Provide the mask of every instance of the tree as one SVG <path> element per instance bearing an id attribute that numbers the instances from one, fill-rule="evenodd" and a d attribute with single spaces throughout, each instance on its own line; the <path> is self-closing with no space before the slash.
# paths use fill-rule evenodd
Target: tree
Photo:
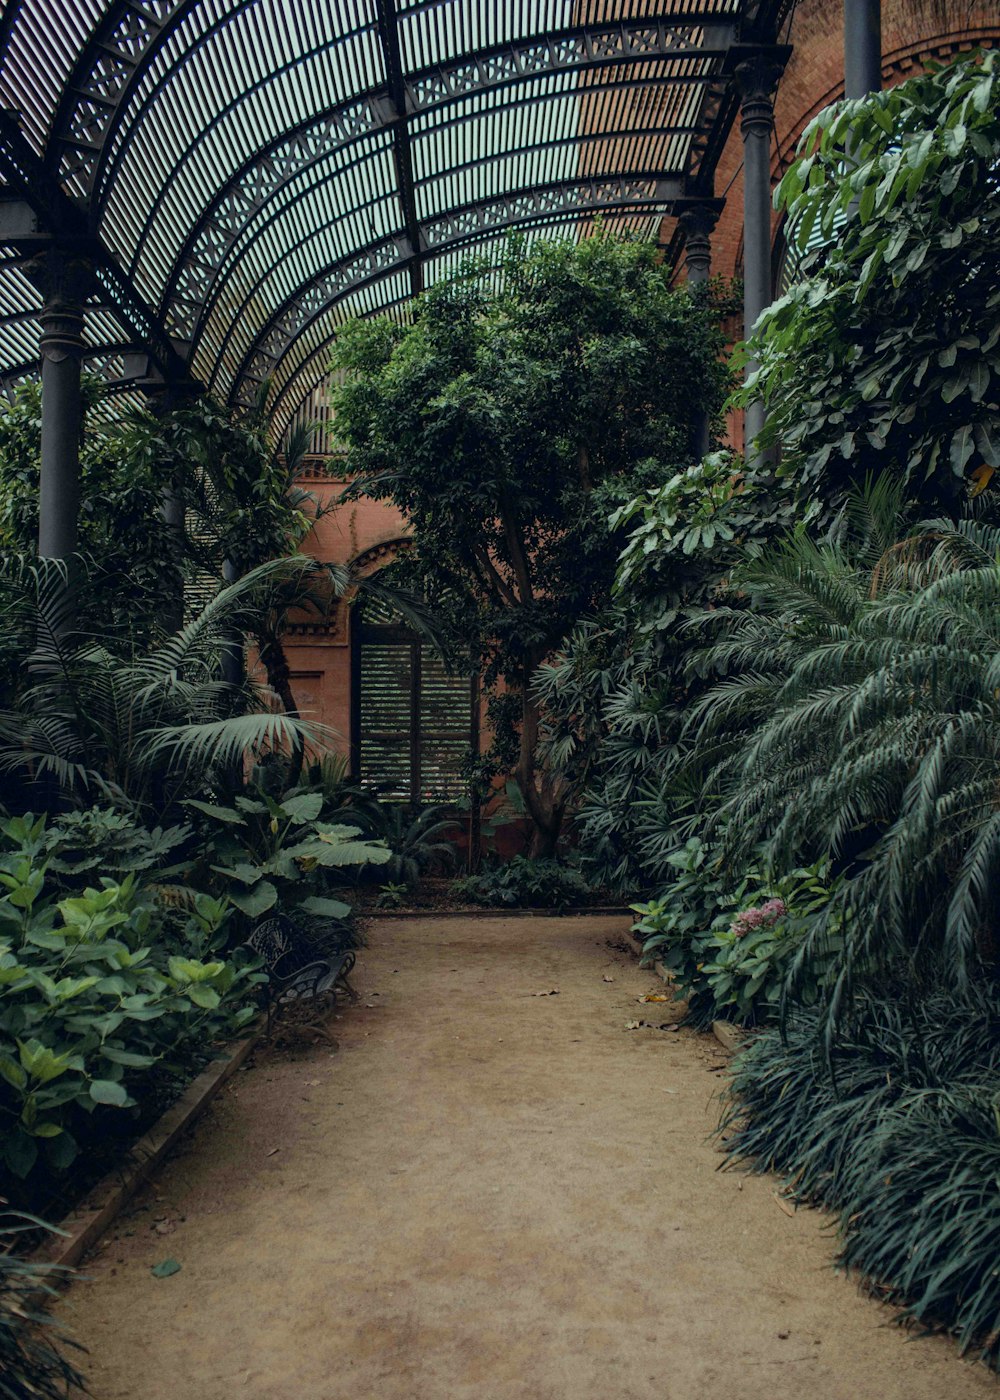
<path id="1" fill-rule="evenodd" d="M 386 319 L 352 323 L 338 337 L 333 362 L 347 377 L 335 396 L 336 430 L 349 449 L 350 495 L 392 500 L 413 524 L 415 547 L 407 561 L 448 618 L 455 655 L 478 652 L 489 688 L 507 693 L 496 713 L 516 711 L 509 733 L 500 724 L 493 757 L 508 756 L 535 829 L 534 853 L 550 854 L 559 838 L 566 793 L 537 759 L 539 710 L 530 684 L 540 665 L 581 617 L 607 600 L 621 542 L 607 524 L 614 509 L 692 459 L 699 417 L 718 415 L 727 378 L 717 317 L 707 293 L 674 292 L 653 247 L 600 236 L 581 243 L 541 242 L 528 254 L 513 242 L 499 267 L 472 261 L 457 278 L 423 294 L 405 328 Z"/>
<path id="2" fill-rule="evenodd" d="M 1000 463 L 1000 265 L 995 252 L 1000 208 L 1000 53 L 993 51 L 920 75 L 890 90 L 826 108 L 806 129 L 800 146 L 803 156 L 785 175 L 776 197 L 801 251 L 820 233 L 820 245 L 802 265 L 807 275 L 767 310 L 748 349 L 761 366 L 738 397 L 743 404 L 761 396 L 769 413 L 761 445 L 781 447 L 780 473 L 796 479 L 802 500 L 821 492 L 836 507 L 853 485 L 888 468 L 922 504 L 952 508 L 970 485 L 981 490 Z"/>

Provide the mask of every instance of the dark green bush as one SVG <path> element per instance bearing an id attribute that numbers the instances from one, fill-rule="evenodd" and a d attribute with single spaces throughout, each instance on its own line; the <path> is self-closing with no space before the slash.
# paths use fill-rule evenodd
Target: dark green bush
<path id="1" fill-rule="evenodd" d="M 504 864 L 453 882 L 452 891 L 458 898 L 491 907 L 518 907 L 559 908 L 587 903 L 593 892 L 577 869 L 550 858 L 531 858 L 519 855 Z"/>
<path id="2" fill-rule="evenodd" d="M 13 818 L 0 825 L 0 1177 L 5 1195 L 33 1205 L 44 1180 L 50 1190 L 83 1151 L 100 1153 L 120 1137 L 127 1138 L 145 1108 L 153 1107 L 210 1054 L 213 1039 L 235 1034 L 254 1014 L 247 1002 L 259 977 L 219 956 L 230 906 L 201 894 L 192 896 L 189 910 L 167 912 L 130 874 L 119 883 L 105 876 L 80 893 L 67 896 L 49 877 L 44 818 Z"/>
<path id="3" fill-rule="evenodd" d="M 946 992 L 909 1004 L 903 992 L 856 1003 L 827 1060 L 813 1011 L 797 1014 L 784 1040 L 777 1030 L 763 1031 L 737 1059 L 722 1128 L 730 1161 L 748 1163 L 754 1171 L 784 1173 L 799 1200 L 831 1208 L 840 1215 L 841 1262 L 859 1270 L 869 1290 L 901 1306 L 900 1318 L 954 1333 L 963 1351 L 974 1349 L 996 1370 L 1000 1363 L 1000 982 L 972 987 L 962 998 Z"/>

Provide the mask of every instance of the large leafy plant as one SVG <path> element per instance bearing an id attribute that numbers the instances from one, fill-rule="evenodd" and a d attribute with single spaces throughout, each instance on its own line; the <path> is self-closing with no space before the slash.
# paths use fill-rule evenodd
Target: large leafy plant
<path id="1" fill-rule="evenodd" d="M 245 1004 L 255 976 L 216 955 L 225 935 L 228 905 L 201 894 L 193 898 L 186 914 L 168 918 L 131 874 L 118 883 L 105 876 L 75 896 L 63 897 L 48 877 L 48 855 L 43 842 L 44 818 L 11 818 L 0 827 L 0 1098 L 0 1160 L 16 1178 L 32 1174 L 42 1153 L 47 1171 L 65 1171 L 85 1143 L 92 1145 L 106 1130 L 102 1114 L 132 1108 L 154 1091 L 153 1085 L 198 1060 L 213 1037 L 233 1033 L 255 1013 Z"/>
<path id="2" fill-rule="evenodd" d="M 36 642 L 30 666 L 0 716 L 0 777 L 12 786 L 12 801 L 31 801 L 40 781 L 52 783 L 69 800 L 84 804 L 99 796 L 141 816 L 152 827 L 186 795 L 215 781 L 222 772 L 234 773 L 249 755 L 294 748 L 316 740 L 323 728 L 274 711 L 265 692 L 250 682 L 235 686 L 222 678 L 222 658 L 235 635 L 248 633 L 271 591 L 292 573 L 312 569 L 312 561 L 293 558 L 261 566 L 220 592 L 185 627 L 128 657 L 85 632 L 67 633 L 57 614 L 61 595 L 48 586 L 44 571 L 34 613 Z"/>
<path id="3" fill-rule="evenodd" d="M 737 397 L 742 404 L 763 397 L 768 415 L 761 443 L 781 447 L 780 472 L 796 479 L 804 502 L 820 494 L 838 504 L 847 486 L 871 472 L 890 470 L 925 502 L 949 503 L 959 498 L 971 477 L 980 488 L 1000 464 L 1000 264 L 995 256 L 1000 214 L 1000 53 L 993 50 L 923 74 L 890 89 L 825 109 L 804 131 L 799 159 L 786 174 L 775 197 L 798 249 L 818 241 L 797 282 L 764 313 L 748 350 L 760 367 Z"/>
<path id="4" fill-rule="evenodd" d="M 237 795 L 232 805 L 213 804 L 195 798 L 187 801 L 188 808 L 202 817 L 199 865 L 208 883 L 252 920 L 271 911 L 289 913 L 296 909 L 321 919 L 343 921 L 351 915 L 351 905 L 324 892 L 332 881 L 343 885 L 347 872 L 367 865 L 386 866 L 392 855 L 383 842 L 366 838 L 357 825 L 319 821 L 325 800 L 322 792 L 293 790 L 279 799 L 262 792 Z"/>
<path id="5" fill-rule="evenodd" d="M 687 784 L 700 787 L 703 819 L 720 830 L 724 856 L 736 865 L 760 853 L 768 868 L 779 872 L 828 851 L 846 878 L 836 883 L 791 965 L 792 980 L 805 975 L 835 935 L 845 940 L 827 1010 L 832 1026 L 856 980 L 904 974 L 917 987 L 943 978 L 961 988 L 997 958 L 995 893 L 1000 875 L 1000 813 L 997 800 L 1000 591 L 996 532 L 971 523 L 949 528 L 943 520 L 884 551 L 872 569 L 846 550 L 801 538 L 749 562 L 739 575 L 755 606 L 715 612 L 707 624 L 717 635 L 697 663 L 727 674 L 692 705 L 681 762 Z"/>

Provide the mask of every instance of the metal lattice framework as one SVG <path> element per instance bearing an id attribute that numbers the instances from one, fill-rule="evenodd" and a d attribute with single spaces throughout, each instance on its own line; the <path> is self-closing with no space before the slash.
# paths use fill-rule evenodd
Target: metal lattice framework
<path id="1" fill-rule="evenodd" d="M 788 0 L 207 0 L 9 0 L 0 25 L 0 320 L 0 375 L 8 384 L 37 369 L 41 296 L 26 269 L 37 252 L 56 244 L 90 260 L 96 272 L 87 303 L 88 363 L 120 386 L 150 380 L 204 385 L 225 402 L 250 403 L 266 378 L 279 430 L 324 376 L 330 341 L 346 318 L 385 311 L 401 316 L 412 295 L 455 268 L 468 251 L 491 250 L 512 228 L 532 237 L 584 234 L 599 214 L 610 229 L 656 237 L 664 217 L 711 197 L 713 171 L 739 105 L 731 83 L 735 46 L 773 42 Z"/>

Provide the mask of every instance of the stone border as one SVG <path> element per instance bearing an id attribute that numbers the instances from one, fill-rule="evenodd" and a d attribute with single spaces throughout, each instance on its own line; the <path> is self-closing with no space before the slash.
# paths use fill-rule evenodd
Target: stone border
<path id="1" fill-rule="evenodd" d="M 747 1037 L 747 1032 L 745 1028 L 729 1021 L 720 1019 L 712 1022 L 711 1031 L 722 1047 L 730 1054 L 735 1054 L 741 1049 Z M 669 984 L 672 980 L 671 975 L 658 958 L 653 964 L 653 969 L 662 981 Z M 627 937 L 637 955 L 641 956 L 642 944 L 629 930 Z"/>
<path id="2" fill-rule="evenodd" d="M 197 1118 L 220 1089 L 246 1061 L 260 1038 L 260 1023 L 250 1036 L 235 1043 L 228 1052 L 214 1059 L 187 1087 L 178 1099 L 132 1147 L 119 1167 L 107 1175 L 88 1192 L 84 1203 L 62 1220 L 57 1228 L 61 1232 L 30 1257 L 30 1262 L 71 1269 L 98 1240 L 138 1189 L 151 1175 L 183 1133 Z"/>

